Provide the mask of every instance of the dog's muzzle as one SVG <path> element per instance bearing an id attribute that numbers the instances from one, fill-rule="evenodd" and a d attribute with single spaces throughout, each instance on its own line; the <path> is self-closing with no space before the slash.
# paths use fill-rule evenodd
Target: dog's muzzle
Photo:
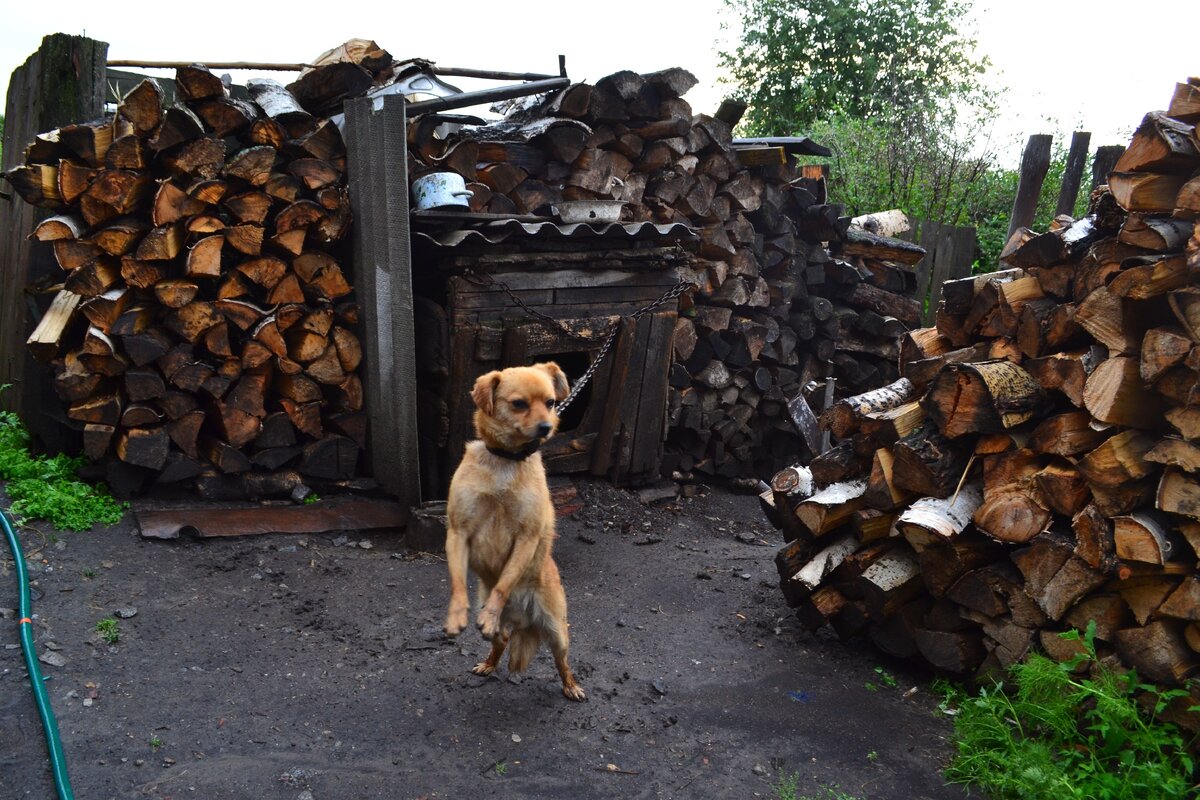
<path id="1" fill-rule="evenodd" d="M 537 425 L 537 435 L 543 439 L 549 436 L 552 430 L 552 425 L 547 422 L 542 422 Z"/>

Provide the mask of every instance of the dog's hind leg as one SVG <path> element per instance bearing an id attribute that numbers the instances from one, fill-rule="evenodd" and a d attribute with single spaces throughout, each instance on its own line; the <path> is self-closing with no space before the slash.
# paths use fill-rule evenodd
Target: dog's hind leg
<path id="1" fill-rule="evenodd" d="M 578 701 L 586 700 L 586 693 L 576 681 L 567 659 L 569 640 L 565 630 L 560 632 L 556 631 L 552 632 L 549 643 L 562 684 L 562 691 L 565 697 L 571 700 Z"/>
<path id="2" fill-rule="evenodd" d="M 444 626 L 445 633 L 451 637 L 457 636 L 466 626 L 468 621 L 469 601 L 467 586 L 467 576 L 469 553 L 466 540 L 461 531 L 452 527 L 447 530 L 445 547 L 451 587 L 451 596 L 447 615 Z"/>
<path id="3" fill-rule="evenodd" d="M 496 669 L 509 641 L 509 634 L 508 630 L 501 630 L 492 640 L 491 650 L 486 659 L 473 667 L 470 671 L 476 675 L 485 676 L 492 674 Z"/>
<path id="4" fill-rule="evenodd" d="M 565 593 L 560 585 L 554 585 L 547 594 L 548 607 L 544 609 L 548 618 L 544 628 L 544 634 L 552 652 L 556 668 L 560 676 L 564 696 L 573 701 L 586 701 L 586 694 L 576 681 L 568 662 L 569 636 L 566 614 L 566 602 Z"/>

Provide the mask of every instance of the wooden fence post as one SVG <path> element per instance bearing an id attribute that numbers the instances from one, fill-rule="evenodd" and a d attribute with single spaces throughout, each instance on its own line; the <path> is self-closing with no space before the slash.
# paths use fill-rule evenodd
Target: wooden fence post
<path id="1" fill-rule="evenodd" d="M 353 215 L 354 277 L 363 310 L 365 363 L 370 367 L 363 375 L 365 404 L 368 416 L 368 449 L 374 477 L 382 487 L 411 509 L 421 501 L 418 443 L 416 366 L 410 244 L 405 103 L 400 94 L 377 98 L 361 98 L 346 103 L 346 139 Z"/>
<path id="2" fill-rule="evenodd" d="M 926 250 L 926 254 L 916 266 L 917 284 L 917 301 L 922 304 L 923 318 L 926 325 L 930 324 L 936 309 L 928 303 L 931 286 L 931 279 L 941 227 L 939 223 L 926 219 L 920 221 L 920 234 L 917 243 Z"/>
<path id="3" fill-rule="evenodd" d="M 26 286 L 40 278 L 61 273 L 49 246 L 27 240 L 28 233 L 51 212 L 27 204 L 14 194 L 0 200 L 0 383 L 14 386 L 2 400 L 20 416 L 41 447 L 53 452 L 77 448 L 79 436 L 67 427 L 64 407 L 53 391 L 48 369 L 31 358 L 25 343 L 53 295 L 40 297 L 26 293 Z M 45 36 L 38 51 L 12 73 L 6 100 L 2 170 L 8 170 L 23 163 L 25 147 L 39 134 L 67 124 L 91 120 L 103 116 L 104 106 L 107 43 L 62 33 Z"/>
<path id="4" fill-rule="evenodd" d="M 1047 134 L 1035 134 L 1030 137 L 1022 157 L 1019 180 L 1006 238 L 1006 242 L 1018 228 L 1030 226 L 1033 222 L 1042 185 L 1050 163 L 1052 136 Z"/>
<path id="5" fill-rule="evenodd" d="M 1090 132 L 1077 131 L 1073 133 L 1069 152 L 1055 213 L 1059 215 L 1064 214 L 1074 216 L 1074 209 L 1090 144 Z"/>
<path id="6" fill-rule="evenodd" d="M 1093 164 L 1092 189 L 1107 182 L 1108 176 L 1125 150 L 1125 146 L 1117 145 L 1111 145 L 1097 148 Z"/>

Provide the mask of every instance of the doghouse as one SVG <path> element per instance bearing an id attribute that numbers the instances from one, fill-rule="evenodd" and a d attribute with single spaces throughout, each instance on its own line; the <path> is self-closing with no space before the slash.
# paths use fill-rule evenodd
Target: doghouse
<path id="1" fill-rule="evenodd" d="M 632 315 L 659 300 L 679 283 L 675 267 L 688 257 L 681 245 L 695 237 L 687 226 L 643 223 L 594 225 L 509 221 L 464 228 L 423 220 L 418 215 L 412 240 L 423 491 L 427 497 L 442 496 L 467 440 L 473 437 L 470 389 L 477 377 L 493 369 L 554 359 L 575 383 L 592 366 L 613 326 L 619 326 L 614 343 L 575 402 L 563 414 L 560 430 L 542 450 L 550 473 L 591 473 L 629 484 L 658 479 L 667 417 L 668 375 L 677 304 L 672 299 L 634 319 Z"/>

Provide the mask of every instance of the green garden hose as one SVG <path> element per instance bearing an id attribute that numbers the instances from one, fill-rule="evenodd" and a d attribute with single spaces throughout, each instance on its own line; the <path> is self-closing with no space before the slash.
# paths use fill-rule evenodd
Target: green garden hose
<path id="1" fill-rule="evenodd" d="M 37 707 L 45 733 L 54 781 L 60 800 L 74 800 L 74 795 L 70 782 L 57 725 L 35 652 L 32 628 L 31 602 L 28 578 L 24 557 L 19 542 L 7 513 L 0 509 L 0 520 L 15 562 L 19 593 L 19 620 L 20 638 L 27 668 Z"/>

